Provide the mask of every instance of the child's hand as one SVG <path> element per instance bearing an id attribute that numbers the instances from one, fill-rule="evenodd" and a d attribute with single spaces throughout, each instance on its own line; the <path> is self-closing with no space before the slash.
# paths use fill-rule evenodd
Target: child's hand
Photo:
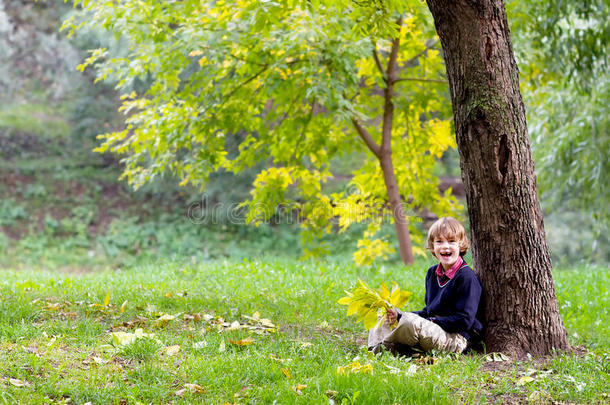
<path id="1" fill-rule="evenodd" d="M 392 324 L 396 323 L 398 314 L 396 310 L 397 309 L 392 308 L 388 310 L 386 314 L 386 319 L 389 325 L 394 325 Z"/>

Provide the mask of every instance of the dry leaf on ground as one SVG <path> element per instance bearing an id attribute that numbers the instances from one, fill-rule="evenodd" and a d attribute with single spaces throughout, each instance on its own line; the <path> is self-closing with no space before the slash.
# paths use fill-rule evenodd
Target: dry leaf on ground
<path id="1" fill-rule="evenodd" d="M 161 354 L 165 354 L 169 356 L 171 356 L 175 355 L 180 352 L 181 348 L 180 345 L 173 345 L 171 346 L 167 346 L 161 349 Z"/>

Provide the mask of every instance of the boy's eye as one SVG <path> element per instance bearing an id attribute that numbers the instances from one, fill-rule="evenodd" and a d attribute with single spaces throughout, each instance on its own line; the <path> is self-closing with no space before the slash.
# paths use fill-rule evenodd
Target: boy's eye
<path id="1" fill-rule="evenodd" d="M 434 244 L 439 244 L 439 245 L 444 243 L 445 242 L 449 243 L 450 244 L 455 244 L 459 242 L 455 239 L 451 239 L 445 240 L 436 239 L 438 240 L 434 240 Z"/>

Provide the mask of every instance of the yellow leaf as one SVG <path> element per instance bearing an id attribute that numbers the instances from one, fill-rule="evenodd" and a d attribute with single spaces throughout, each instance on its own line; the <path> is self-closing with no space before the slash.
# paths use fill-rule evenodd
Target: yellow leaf
<path id="1" fill-rule="evenodd" d="M 337 303 L 339 303 L 341 305 L 349 305 L 351 301 L 351 296 L 347 296 L 338 300 Z"/>
<path id="2" fill-rule="evenodd" d="M 120 309 L 120 313 L 123 313 L 125 310 L 128 302 L 126 299 L 121 306 Z"/>
<path id="3" fill-rule="evenodd" d="M 260 324 L 265 327 L 270 328 L 274 328 L 276 327 L 275 324 L 272 323 L 271 320 L 265 318 L 261 318 L 263 319 L 260 319 Z"/>
<path id="4" fill-rule="evenodd" d="M 225 340 L 221 341 L 220 346 L 219 344 L 218 352 L 221 353 L 225 351 L 226 351 L 226 346 L 224 341 Z"/>
<path id="5" fill-rule="evenodd" d="M 292 379 L 292 376 L 290 370 L 286 368 L 282 368 L 281 370 L 284 375 L 289 379 Z"/>
<path id="6" fill-rule="evenodd" d="M 378 318 L 379 318 L 376 311 L 369 311 L 362 321 L 363 321 L 363 326 L 364 326 L 366 330 L 370 330 L 376 326 L 379 320 Z"/>
<path id="7" fill-rule="evenodd" d="M 190 57 L 194 57 L 199 56 L 203 54 L 203 51 L 199 50 L 193 50 L 195 51 L 191 51 L 189 54 Z"/>
<path id="8" fill-rule="evenodd" d="M 205 389 L 197 384 L 186 383 L 184 386 L 193 394 L 200 393 L 205 393 Z"/>
<path id="9" fill-rule="evenodd" d="M 175 319 L 175 316 L 170 315 L 168 314 L 164 314 L 157 319 L 155 323 L 159 327 L 167 325 L 169 322 Z"/>
<path id="10" fill-rule="evenodd" d="M 306 388 L 307 388 L 307 385 L 302 384 L 298 384 L 294 386 L 293 385 L 292 390 L 295 391 L 298 395 L 302 395 L 302 393 L 301 391 Z"/>
<path id="11" fill-rule="evenodd" d="M 534 378 L 529 376 L 523 376 L 517 380 L 517 385 L 521 386 L 531 382 L 534 381 Z"/>
<path id="12" fill-rule="evenodd" d="M 253 312 L 252 318 L 255 318 L 253 319 L 258 320 L 260 318 L 260 314 L 257 310 L 254 314 Z"/>
<path id="13" fill-rule="evenodd" d="M 110 302 L 110 291 L 108 291 L 107 294 L 104 299 L 104 306 L 107 307 L 108 307 L 108 306 Z"/>
<path id="14" fill-rule="evenodd" d="M 169 356 L 173 356 L 180 352 L 181 348 L 180 345 L 173 345 L 171 346 L 167 346 L 161 349 L 161 353 Z"/>
<path id="15" fill-rule="evenodd" d="M 380 292 L 379 295 L 380 295 L 382 299 L 387 300 L 389 299 L 390 295 L 388 288 L 385 283 L 382 283 L 380 288 Z"/>
<path id="16" fill-rule="evenodd" d="M 120 332 L 114 332 L 111 334 L 113 343 L 117 346 L 124 346 L 129 344 L 135 341 L 137 339 L 136 338 L 135 334 L 124 332 L 118 331 Z"/>
<path id="17" fill-rule="evenodd" d="M 372 364 L 367 364 L 361 365 L 359 361 L 355 361 L 347 365 L 338 367 L 337 370 L 337 374 L 345 374 L 350 373 L 359 374 L 357 373 L 366 374 L 372 372 Z"/>
<path id="18" fill-rule="evenodd" d="M 349 316 L 352 315 L 358 312 L 359 312 L 360 309 L 362 305 L 361 303 L 357 301 L 353 301 L 353 303 L 352 301 L 348 307 L 347 312 L 348 317 Z"/>
<path id="19" fill-rule="evenodd" d="M 250 345 L 254 343 L 254 341 L 251 336 L 246 338 L 241 340 L 235 340 L 229 339 L 229 342 L 235 345 L 241 346 L 245 346 Z"/>
<path id="20" fill-rule="evenodd" d="M 397 308 L 401 308 L 402 307 L 407 303 L 410 298 L 411 294 L 409 291 L 401 291 L 399 287 L 396 286 L 391 295 L 389 300 L 392 305 Z"/>

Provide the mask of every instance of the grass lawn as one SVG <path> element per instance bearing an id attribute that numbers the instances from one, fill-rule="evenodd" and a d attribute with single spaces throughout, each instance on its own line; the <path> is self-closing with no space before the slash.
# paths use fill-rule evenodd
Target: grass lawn
<path id="1" fill-rule="evenodd" d="M 365 332 L 336 302 L 359 276 L 375 287 L 382 281 L 397 281 L 401 287 L 414 293 L 407 310 L 423 307 L 423 280 L 428 263 L 424 261 L 411 268 L 392 266 L 364 269 L 347 264 L 270 259 L 198 263 L 162 262 L 119 270 L 76 273 L 3 269 L 0 300 L 0 403 L 205 403 L 352 404 L 522 402 L 606 403 L 610 401 L 609 376 L 610 371 L 609 268 L 582 268 L 554 271 L 560 307 L 572 343 L 581 347 L 576 355 L 561 355 L 548 360 L 533 359 L 523 362 L 489 361 L 497 356 L 474 355 L 425 357 L 416 359 L 398 359 L 388 355 L 374 357 L 364 349 Z"/>

